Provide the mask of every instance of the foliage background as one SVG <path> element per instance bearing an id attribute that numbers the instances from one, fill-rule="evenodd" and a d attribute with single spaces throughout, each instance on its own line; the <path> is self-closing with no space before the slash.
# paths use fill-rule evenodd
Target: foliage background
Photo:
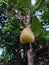
<path id="1" fill-rule="evenodd" d="M 0 25 L 1 29 L 0 27 L 0 32 L 2 35 L 2 42 L 1 47 L 3 50 L 2 55 L 0 57 L 1 61 L 0 59 L 0 63 L 1 65 L 4 64 L 9 64 L 14 65 L 12 64 L 19 65 L 21 64 L 24 65 L 25 62 L 27 65 L 26 61 L 27 61 L 25 49 L 26 49 L 26 44 L 25 46 L 20 43 L 19 39 L 21 31 L 22 31 L 21 26 L 24 27 L 25 27 L 25 26 L 22 21 L 21 19 L 20 21 L 20 16 L 24 16 L 28 14 L 28 11 L 31 18 L 31 26 L 30 27 L 31 29 L 34 33 L 36 39 L 34 43 L 33 45 L 32 43 L 33 50 L 34 52 L 38 49 L 44 48 L 43 47 L 48 45 L 49 39 L 49 0 L 36 0 L 36 2 L 33 6 L 33 4 L 31 4 L 31 0 L 11 0 L 13 1 L 9 0 L 3 0 L 5 1 L 1 0 L 0 1 Z M 41 55 L 37 60 L 39 61 L 41 57 L 41 59 L 42 59 Z M 47 59 L 49 58 L 45 57 L 43 58 Z"/>

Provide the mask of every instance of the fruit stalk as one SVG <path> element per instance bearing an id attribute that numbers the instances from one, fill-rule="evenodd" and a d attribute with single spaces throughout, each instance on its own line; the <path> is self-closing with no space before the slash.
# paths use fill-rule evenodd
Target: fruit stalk
<path id="1" fill-rule="evenodd" d="M 30 42 L 30 48 L 27 52 L 28 64 L 29 65 L 34 65 L 34 59 L 35 55 L 33 51 L 32 53 L 32 46 Z"/>

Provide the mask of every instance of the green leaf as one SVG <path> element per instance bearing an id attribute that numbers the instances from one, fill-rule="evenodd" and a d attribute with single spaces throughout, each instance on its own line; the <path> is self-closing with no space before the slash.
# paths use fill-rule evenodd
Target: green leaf
<path id="1" fill-rule="evenodd" d="M 0 4 L 1 3 L 5 0 L 0 0 Z"/>
<path id="2" fill-rule="evenodd" d="M 23 0 L 23 4 L 26 8 L 30 8 L 31 2 L 31 0 Z"/>
<path id="3" fill-rule="evenodd" d="M 31 0 L 18 0 L 18 5 L 20 5 L 24 7 L 25 8 L 30 8 L 31 2 Z"/>
<path id="4" fill-rule="evenodd" d="M 34 16 L 32 21 L 31 28 L 35 35 L 36 36 L 38 36 L 41 32 L 41 24 L 38 19 Z"/>

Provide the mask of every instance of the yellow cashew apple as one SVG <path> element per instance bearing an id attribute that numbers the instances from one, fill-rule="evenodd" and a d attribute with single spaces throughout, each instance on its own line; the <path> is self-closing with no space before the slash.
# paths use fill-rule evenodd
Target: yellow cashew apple
<path id="1" fill-rule="evenodd" d="M 20 42 L 23 44 L 29 43 L 33 43 L 35 41 L 35 37 L 33 33 L 29 27 L 28 27 L 23 30 L 22 31 L 20 37 Z"/>

